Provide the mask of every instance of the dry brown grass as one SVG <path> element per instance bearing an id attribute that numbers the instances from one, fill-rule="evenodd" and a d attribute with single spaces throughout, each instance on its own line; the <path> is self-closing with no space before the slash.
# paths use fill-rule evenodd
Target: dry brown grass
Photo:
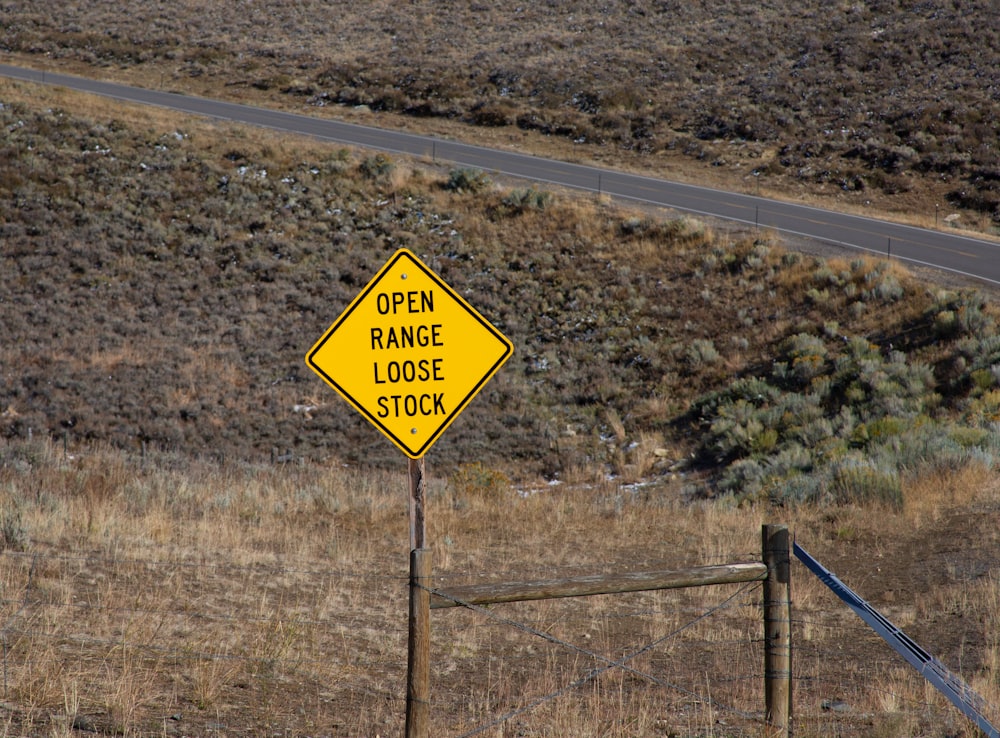
<path id="1" fill-rule="evenodd" d="M 981 463 L 972 463 L 955 472 L 948 473 L 941 471 L 919 476 L 908 480 L 904 494 L 904 515 L 914 526 L 932 525 L 939 520 L 942 514 L 951 509 L 969 506 L 982 491 L 997 486 L 996 473 Z"/>
<path id="2" fill-rule="evenodd" d="M 69 457 L 58 444 L 33 442 L 4 446 L 0 476 L 5 514 L 15 513 L 18 532 L 0 558 L 2 576 L 6 735 L 73 735 L 82 730 L 140 736 L 174 734 L 376 736 L 401 731 L 405 639 L 406 481 L 403 473 L 297 466 L 222 465 L 151 454 L 144 459 L 101 448 L 77 448 Z M 975 567 L 1000 553 L 1000 538 L 991 522 L 1000 504 L 992 479 L 970 473 L 938 480 L 944 490 L 917 511 L 864 507 L 775 509 L 685 503 L 668 487 L 636 488 L 608 481 L 525 490 L 485 466 L 437 479 L 430 464 L 428 520 L 437 587 L 477 582 L 758 560 L 762 522 L 788 522 L 799 541 L 996 704 L 998 583 L 994 575 L 974 577 Z M 435 734 L 458 734 L 557 694 L 482 734 L 544 736 L 757 735 L 760 725 L 731 710 L 758 715 L 762 705 L 759 590 L 736 596 L 732 607 L 700 617 L 739 590 L 738 586 L 496 606 L 490 614 L 448 610 L 433 612 L 432 717 Z M 795 566 L 793 582 L 797 734 L 892 737 L 965 730 L 952 708 L 930 692 L 814 578 Z M 615 669 L 577 689 L 567 685 L 604 663 L 504 624 L 512 622 L 613 660 L 663 640 L 629 665 L 662 681 L 661 685 Z M 979 544 L 973 561 L 954 560 L 943 570 L 937 556 L 951 546 L 957 529 Z M 820 708 L 834 698 L 850 704 L 844 714 Z"/>

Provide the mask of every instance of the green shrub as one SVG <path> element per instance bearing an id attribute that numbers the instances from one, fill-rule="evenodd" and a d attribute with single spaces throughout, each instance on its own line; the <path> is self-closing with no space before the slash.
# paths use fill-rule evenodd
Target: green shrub
<path id="1" fill-rule="evenodd" d="M 940 338 L 946 339 L 957 335 L 959 331 L 959 323 L 956 315 L 953 310 L 941 310 L 934 316 L 933 327 L 935 334 Z"/>
<path id="2" fill-rule="evenodd" d="M 772 501 L 781 504 L 790 503 L 814 503 L 822 500 L 826 494 L 827 479 L 820 474 L 810 473 L 792 473 L 773 483 L 770 493 Z"/>
<path id="3" fill-rule="evenodd" d="M 692 404 L 701 428 L 699 452 L 703 459 L 728 466 L 719 476 L 726 491 L 741 485 L 757 493 L 764 489 L 774 499 L 790 493 L 796 500 L 820 499 L 818 479 L 822 479 L 825 496 L 841 501 L 878 501 L 899 505 L 900 473 L 951 467 L 968 462 L 972 452 L 949 436 L 948 426 L 932 420 L 942 403 L 932 368 L 896 349 L 884 354 L 879 346 L 862 337 L 847 338 L 841 354 L 830 359 L 833 351 L 822 339 L 810 333 L 796 333 L 780 342 L 770 378 L 756 377 L 737 380 L 728 389 L 708 395 Z M 975 376 L 983 386 L 984 400 L 969 404 L 967 417 L 983 421 L 1000 418 L 1000 391 L 991 390 L 994 372 L 985 369 Z M 981 456 L 992 456 L 981 433 L 961 437 Z M 991 343 L 967 342 L 968 354 Z"/>
<path id="4" fill-rule="evenodd" d="M 685 359 L 689 368 L 693 371 L 703 367 L 713 365 L 717 363 L 721 360 L 721 356 L 715 346 L 714 341 L 707 339 L 694 339 L 688 346 L 685 352 Z"/>
<path id="5" fill-rule="evenodd" d="M 447 183 L 444 185 L 447 190 L 459 193 L 471 193 L 476 194 L 484 191 L 492 185 L 492 181 L 486 173 L 478 169 L 462 168 L 458 168 L 451 171 Z"/>
<path id="6" fill-rule="evenodd" d="M 975 448 L 987 448 L 996 443 L 996 432 L 982 428 L 976 428 L 961 426 L 957 426 L 950 429 L 949 435 L 953 441 L 961 447 L 966 449 Z"/>
<path id="7" fill-rule="evenodd" d="M 900 509 L 903 501 L 901 480 L 896 470 L 879 467 L 864 459 L 850 458 L 834 465 L 830 483 L 830 491 L 834 500 L 839 503 L 884 503 Z"/>
<path id="8" fill-rule="evenodd" d="M 10 503 L 0 507 L 0 551 L 22 551 L 27 547 L 28 539 L 27 531 L 24 526 L 21 512 L 17 505 Z"/>
<path id="9" fill-rule="evenodd" d="M 784 440 L 802 444 L 807 447 L 815 447 L 834 435 L 833 423 L 827 418 L 822 416 L 809 419 L 787 429 L 783 435 Z"/>
<path id="10" fill-rule="evenodd" d="M 363 176 L 374 181 L 384 180 L 391 174 L 395 167 L 394 162 L 386 155 L 382 153 L 378 153 L 364 158 L 359 165 L 359 170 Z"/>
<path id="11" fill-rule="evenodd" d="M 989 389 L 977 397 L 970 400 L 963 414 L 963 420 L 977 427 L 1000 423 L 1000 389 Z"/>
<path id="12" fill-rule="evenodd" d="M 828 289 L 818 289 L 814 287 L 807 290 L 805 294 L 807 301 L 816 305 L 821 305 L 826 303 L 829 301 L 830 297 Z"/>
<path id="13" fill-rule="evenodd" d="M 983 295 L 977 292 L 963 290 L 959 292 L 940 291 L 935 297 L 935 302 L 927 311 L 929 315 L 934 315 L 933 325 L 936 334 L 943 338 L 952 338 L 958 336 L 971 336 L 987 340 L 995 336 L 995 322 L 988 314 L 984 313 L 985 299 Z"/>
<path id="14" fill-rule="evenodd" d="M 522 213 L 531 210 L 540 211 L 545 209 L 552 202 L 552 196 L 549 192 L 529 187 L 510 191 L 502 200 L 502 204 L 510 211 L 517 213 Z"/>
<path id="15" fill-rule="evenodd" d="M 345 173 L 348 169 L 351 155 L 349 149 L 339 149 L 324 160 L 322 166 L 324 171 L 331 174 L 340 175 Z"/>
<path id="16" fill-rule="evenodd" d="M 767 469 L 772 476 L 783 478 L 793 474 L 799 474 L 811 471 L 816 465 L 813 453 L 810 449 L 800 444 L 792 442 L 784 444 L 780 451 L 769 458 L 766 463 Z"/>
<path id="17" fill-rule="evenodd" d="M 975 390 L 981 392 L 996 386 L 996 379 L 993 372 L 989 369 L 974 369 L 969 375 L 972 383 Z"/>
<path id="18" fill-rule="evenodd" d="M 1000 385 L 1000 336 L 994 335 L 987 335 L 982 337 L 969 337 L 960 341 L 958 348 L 961 364 L 956 362 L 956 367 L 961 368 L 961 373 L 956 382 L 957 385 L 970 384 L 974 393 L 980 394 Z"/>
<path id="19" fill-rule="evenodd" d="M 839 286 L 841 282 L 841 278 L 837 274 L 826 262 L 822 262 L 813 273 L 813 279 L 820 287 L 831 286 Z"/>
<path id="20" fill-rule="evenodd" d="M 822 339 L 806 333 L 799 333 L 788 338 L 781 344 L 779 356 L 787 365 L 795 379 L 804 384 L 821 374 L 826 367 L 827 349 Z"/>
<path id="21" fill-rule="evenodd" d="M 761 430 L 752 440 L 752 452 L 756 454 L 766 454 L 773 450 L 777 446 L 779 438 L 778 430 L 774 428 L 768 427 Z"/>
<path id="22" fill-rule="evenodd" d="M 726 467 L 720 476 L 718 487 L 722 493 L 731 494 L 743 499 L 756 497 L 763 489 L 767 475 L 764 466 L 755 459 L 740 459 Z"/>
<path id="23" fill-rule="evenodd" d="M 865 426 L 867 430 L 867 436 L 870 441 L 878 442 L 894 436 L 900 436 L 909 426 L 909 422 L 900 418 L 894 417 L 884 417 L 875 419 Z"/>
<path id="24" fill-rule="evenodd" d="M 879 300 L 886 303 L 899 301 L 904 295 L 905 291 L 897 278 L 893 275 L 889 274 L 884 276 L 875 287 L 874 294 Z"/>

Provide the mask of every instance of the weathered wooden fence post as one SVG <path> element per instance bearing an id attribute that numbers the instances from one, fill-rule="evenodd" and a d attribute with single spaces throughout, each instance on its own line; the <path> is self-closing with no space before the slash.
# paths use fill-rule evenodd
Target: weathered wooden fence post
<path id="1" fill-rule="evenodd" d="M 424 458 L 418 459 L 408 459 L 409 499 L 410 547 L 411 551 L 424 548 L 426 544 L 426 515 L 425 504 L 426 468 Z"/>
<path id="2" fill-rule="evenodd" d="M 410 585 L 408 665 L 405 738 L 428 738 L 430 698 L 430 593 L 432 569 L 431 549 L 420 548 L 411 550 L 410 561 L 411 568 Z"/>
<path id="3" fill-rule="evenodd" d="M 432 569 L 431 550 L 426 546 L 425 495 L 425 464 L 423 458 L 412 459 L 408 460 L 409 485 L 410 555 L 407 692 L 406 707 L 406 738 L 428 738 L 430 689 L 430 593 Z"/>
<path id="4" fill-rule="evenodd" d="M 766 735 L 770 738 L 789 738 L 792 710 L 791 669 L 791 623 L 789 530 L 786 525 L 763 525 L 762 530 L 763 563 L 767 566 L 768 575 L 763 588 L 765 700 Z"/>

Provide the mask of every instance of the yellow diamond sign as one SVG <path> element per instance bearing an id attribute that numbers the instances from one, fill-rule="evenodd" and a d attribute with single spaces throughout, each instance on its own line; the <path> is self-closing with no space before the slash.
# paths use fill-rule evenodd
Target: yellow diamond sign
<path id="1" fill-rule="evenodd" d="M 395 253 L 306 355 L 306 363 L 411 458 L 420 459 L 513 352 L 513 344 L 411 252 L 402 248 Z"/>

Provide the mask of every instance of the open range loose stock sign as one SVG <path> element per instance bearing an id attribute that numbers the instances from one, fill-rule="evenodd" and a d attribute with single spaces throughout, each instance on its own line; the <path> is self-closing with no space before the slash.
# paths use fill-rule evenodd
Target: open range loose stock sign
<path id="1" fill-rule="evenodd" d="M 410 251 L 402 248 L 395 253 L 306 355 L 306 363 L 410 458 L 417 459 L 423 455 L 513 352 L 513 344 Z"/>

